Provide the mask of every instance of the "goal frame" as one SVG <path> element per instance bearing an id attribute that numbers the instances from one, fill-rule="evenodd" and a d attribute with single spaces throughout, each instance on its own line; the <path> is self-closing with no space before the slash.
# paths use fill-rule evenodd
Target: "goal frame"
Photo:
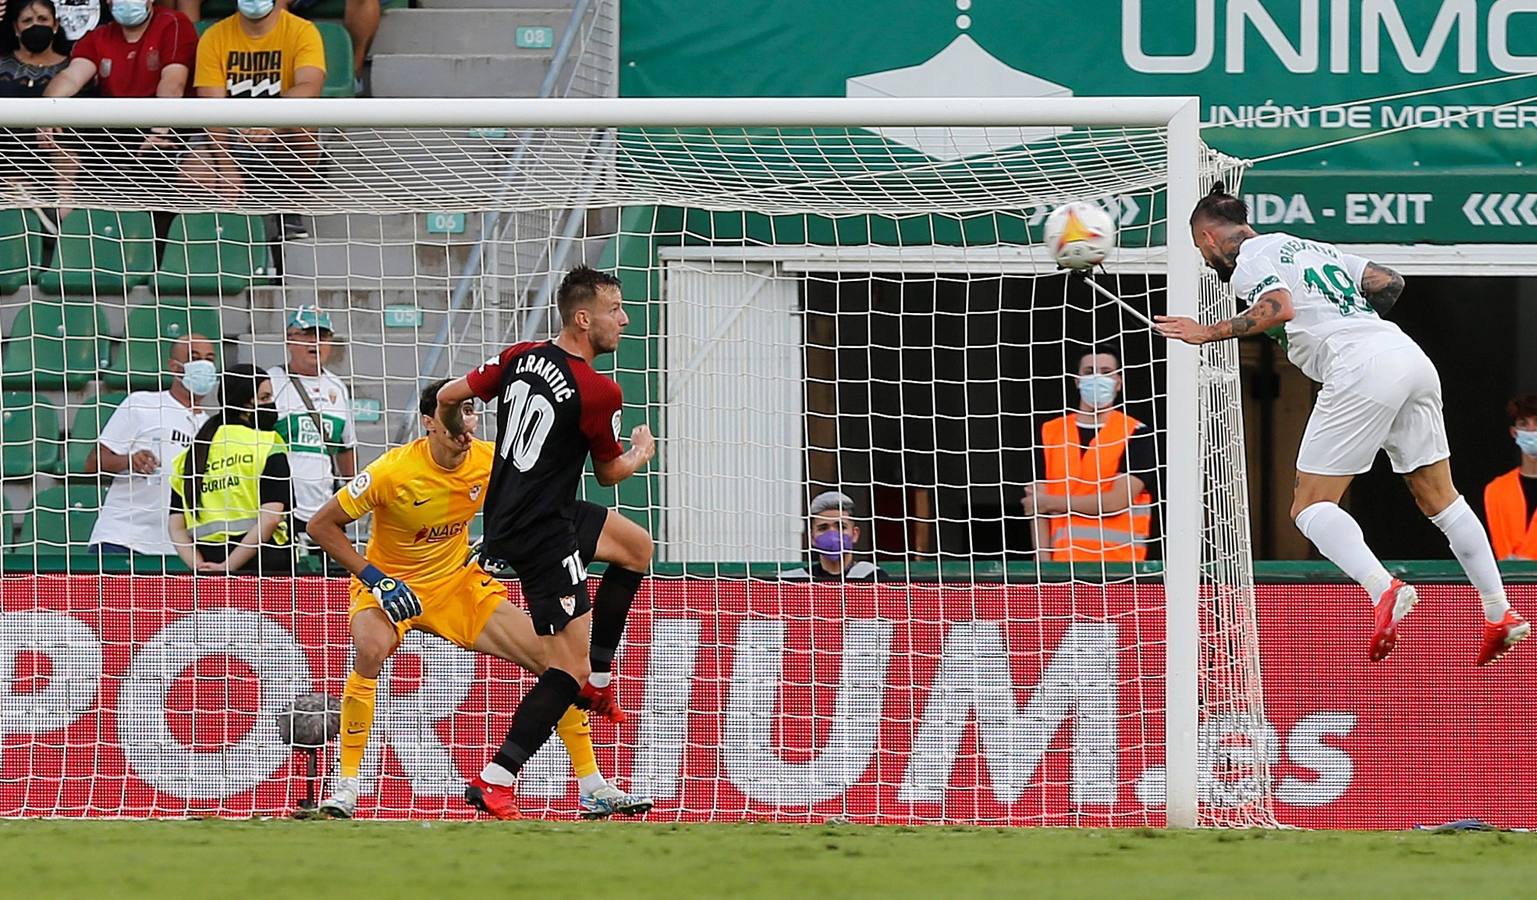
<path id="1" fill-rule="evenodd" d="M 0 99 L 0 127 L 121 128 L 147 127 L 474 128 L 497 124 L 520 128 L 700 127 L 943 127 L 1114 126 L 1163 128 L 1167 131 L 1166 237 L 1167 308 L 1169 315 L 1198 316 L 1200 256 L 1191 242 L 1177 238 L 1176 218 L 1198 201 L 1200 164 L 1199 97 L 1010 98 L 567 98 L 499 99 L 455 98 L 392 99 Z M 1166 825 L 1188 829 L 1198 824 L 1199 693 L 1199 583 L 1202 531 L 1202 474 L 1199 441 L 1199 352 L 1194 346 L 1172 342 L 1167 353 L 1167 466 L 1164 513 Z"/>

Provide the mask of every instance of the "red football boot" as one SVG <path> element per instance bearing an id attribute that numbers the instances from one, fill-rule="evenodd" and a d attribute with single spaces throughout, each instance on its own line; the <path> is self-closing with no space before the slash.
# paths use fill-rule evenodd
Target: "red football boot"
<path id="1" fill-rule="evenodd" d="M 1376 603 L 1374 613 L 1374 629 L 1370 649 L 1370 659 L 1375 662 L 1384 660 L 1394 649 L 1397 639 L 1396 626 L 1412 609 L 1419 599 L 1414 587 L 1395 578 Z"/>
<path id="2" fill-rule="evenodd" d="M 492 784 L 485 781 L 477 774 L 466 785 L 464 798 L 469 805 L 500 820 L 517 820 L 522 818 L 521 813 L 516 801 L 515 790 L 511 787 Z"/>
<path id="3" fill-rule="evenodd" d="M 1511 608 L 1499 623 L 1485 622 L 1481 647 L 1476 664 L 1480 666 L 1485 666 L 1499 659 L 1511 648 L 1529 635 L 1532 626 Z"/>
<path id="4" fill-rule="evenodd" d="M 608 685 L 602 688 L 596 688 L 589 683 L 583 685 L 579 697 L 586 702 L 590 711 L 614 723 L 624 723 L 627 719 L 626 713 L 620 706 L 618 701 L 615 682 L 611 680 Z"/>

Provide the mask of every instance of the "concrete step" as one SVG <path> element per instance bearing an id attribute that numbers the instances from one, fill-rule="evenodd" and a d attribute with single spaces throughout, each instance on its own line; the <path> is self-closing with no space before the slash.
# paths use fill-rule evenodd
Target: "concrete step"
<path id="1" fill-rule="evenodd" d="M 421 54 L 376 55 L 373 62 L 372 83 L 375 95 L 389 97 L 535 97 L 551 57 L 550 51 L 523 51 L 499 54 L 476 54 L 452 56 Z"/>
<path id="2" fill-rule="evenodd" d="M 396 54 L 432 54 L 449 55 L 502 54 L 515 45 L 516 28 L 545 27 L 556 29 L 555 42 L 570 16 L 569 10 L 551 9 L 455 9 L 396 9 L 384 18 L 372 47 L 374 57 Z"/>

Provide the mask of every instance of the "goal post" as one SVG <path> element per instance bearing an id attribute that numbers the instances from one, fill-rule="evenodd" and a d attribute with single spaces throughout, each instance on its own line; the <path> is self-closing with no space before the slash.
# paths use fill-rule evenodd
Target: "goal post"
<path id="1" fill-rule="evenodd" d="M 122 392 L 173 383 L 152 358 L 189 329 L 215 328 L 221 363 L 283 364 L 287 316 L 302 305 L 326 311 L 347 343 L 335 366 L 351 411 L 334 414 L 363 465 L 419 432 L 415 396 L 431 379 L 456 376 L 508 343 L 553 333 L 555 284 L 580 261 L 621 275 L 632 324 L 608 370 L 626 391 L 625 429 L 649 421 L 661 442 L 653 468 L 612 492 L 587 483 L 586 494 L 649 526 L 659 561 L 628 637 L 622 676 L 639 724 L 606 734 L 605 766 L 657 794 L 662 816 L 1059 824 L 1271 825 L 1268 734 L 1260 685 L 1237 356 L 1232 347 L 1172 345 L 1058 271 L 1041 245 L 1044 214 L 1070 200 L 1098 201 L 1120 223 L 1121 241 L 1099 281 L 1144 313 L 1217 318 L 1223 299 L 1182 224 L 1206 187 L 1243 169 L 1201 143 L 1196 97 L 1043 98 L 0 100 L 18 173 L 0 183 L 12 234 L 0 234 L 1 324 L 8 414 L 58 425 L 7 431 L 4 608 L 27 628 L 0 641 L 0 667 L 60 652 L 49 632 L 94 589 L 94 661 L 49 664 L 98 683 L 58 695 L 74 719 L 43 716 L 18 731 L 42 748 L 22 796 L 0 790 L 0 815 L 273 812 L 295 771 L 264 726 L 274 706 L 310 689 L 339 694 L 347 657 L 342 583 L 193 577 L 172 562 L 130 588 L 120 575 L 147 565 L 86 553 L 94 527 L 72 514 L 111 513 L 112 480 L 76 467 L 72 445 L 93 441 Z M 448 815 L 455 774 L 493 743 L 525 681 L 502 663 L 466 662 L 447 644 L 413 638 L 402 652 L 415 660 L 379 724 L 365 808 L 379 816 Z M 1106 514 L 1095 542 L 1136 523 L 1124 546 L 1092 561 L 1036 545 L 1070 517 L 1027 513 L 1021 495 L 1053 479 L 1041 428 L 1079 407 L 1072 366 L 1090 348 L 1115 353 L 1123 407 L 1146 427 L 1149 496 Z M 816 568 L 808 504 L 823 489 L 849 494 L 860 532 L 851 552 L 895 577 L 878 587 L 799 585 L 780 572 Z M 557 751 L 542 753 L 523 791 L 556 809 L 565 789 Z M 86 333 L 35 331 L 56 306 L 70 323 L 81 305 L 97 310 Z M 273 655 L 230 636 L 251 625 L 294 646 Z M 109 773 L 116 799 L 77 801 L 81 781 Z M 214 640 L 187 664 L 156 640 Z M 173 129 L 151 166 L 140 143 L 149 126 Z M 90 760 L 80 734 L 116 732 Z M 298 215 L 310 233 L 284 235 L 279 217 Z M 211 684 L 230 707 L 209 713 Z"/>

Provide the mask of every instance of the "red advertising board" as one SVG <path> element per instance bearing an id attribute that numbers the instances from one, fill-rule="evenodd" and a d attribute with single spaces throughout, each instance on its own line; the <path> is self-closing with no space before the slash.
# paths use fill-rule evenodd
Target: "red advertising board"
<path id="1" fill-rule="evenodd" d="M 624 726 L 594 725 L 604 773 L 655 796 L 657 820 L 746 819 L 1077 825 L 1154 825 L 1162 823 L 1162 590 L 1158 585 L 829 587 L 741 581 L 651 581 L 636 602 L 620 672 L 622 702 L 635 713 Z M 302 795 L 301 758 L 280 742 L 272 713 L 300 693 L 340 693 L 348 664 L 345 585 L 341 581 L 6 575 L 0 594 L 0 816 L 286 815 Z M 1428 587 L 1389 662 L 1367 664 L 1368 606 L 1354 587 L 1317 585 L 1260 588 L 1263 677 L 1278 818 L 1285 823 L 1323 827 L 1397 827 L 1472 815 L 1510 826 L 1537 826 L 1537 785 L 1523 762 L 1534 731 L 1520 704 L 1530 664 L 1520 651 L 1488 670 L 1474 669 L 1480 611 L 1469 589 Z M 374 740 L 364 764 L 362 815 L 385 817 L 463 816 L 462 780 L 486 761 L 529 681 L 508 664 L 468 654 L 429 636 L 412 636 L 382 680 Z M 527 768 L 519 788 L 527 814 L 571 815 L 576 795 L 557 740 Z M 1537 607 L 1537 590 L 1514 590 L 1517 606 Z"/>

